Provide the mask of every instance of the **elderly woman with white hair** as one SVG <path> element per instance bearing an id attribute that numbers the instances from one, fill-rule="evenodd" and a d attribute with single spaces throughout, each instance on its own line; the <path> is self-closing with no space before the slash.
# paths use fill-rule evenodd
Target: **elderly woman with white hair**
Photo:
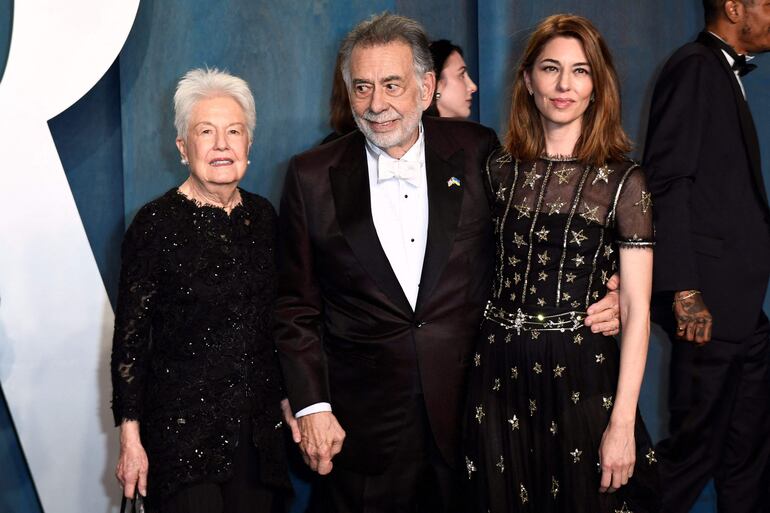
<path id="1" fill-rule="evenodd" d="M 245 80 L 217 70 L 194 69 L 179 81 L 174 99 L 177 148 L 190 173 L 185 182 L 141 208 L 125 234 L 112 355 L 113 409 L 116 425 L 120 426 L 120 454 L 116 474 L 126 496 L 143 495 L 148 510 L 166 513 L 269 512 L 277 504 L 276 493 L 289 487 L 280 423 L 282 390 L 272 339 L 272 314 L 275 286 L 275 212 L 268 200 L 237 187 L 246 172 L 256 117 L 254 99 Z"/>

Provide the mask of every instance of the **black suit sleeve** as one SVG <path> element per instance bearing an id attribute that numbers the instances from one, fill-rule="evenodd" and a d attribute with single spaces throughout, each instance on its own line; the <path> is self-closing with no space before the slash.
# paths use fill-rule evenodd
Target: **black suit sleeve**
<path id="1" fill-rule="evenodd" d="M 290 403 L 295 412 L 318 402 L 330 402 L 327 367 L 322 343 L 323 323 L 322 298 L 318 278 L 315 273 L 312 242 L 308 224 L 308 213 L 295 160 L 291 160 L 286 177 L 279 214 L 278 297 L 276 304 L 276 343 Z"/>
<path id="2" fill-rule="evenodd" d="M 666 67 L 657 83 L 652 103 L 644 159 L 644 163 L 653 200 L 656 235 L 656 261 L 654 271 L 654 288 L 656 292 L 697 289 L 699 285 L 692 245 L 692 223 L 689 204 L 692 186 L 698 172 L 697 164 L 705 130 L 709 122 L 709 63 L 704 55 L 693 54 L 675 64 Z"/>

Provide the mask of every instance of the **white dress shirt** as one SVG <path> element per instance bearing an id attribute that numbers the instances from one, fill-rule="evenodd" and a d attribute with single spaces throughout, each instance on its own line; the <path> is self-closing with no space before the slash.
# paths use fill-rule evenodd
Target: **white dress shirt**
<path id="1" fill-rule="evenodd" d="M 735 75 L 745 100 L 747 99 L 745 89 L 742 83 L 738 70 L 732 70 Z M 735 60 L 727 51 L 721 50 L 731 69 L 735 61 Z M 754 57 L 746 54 L 746 62 L 748 62 L 754 58 Z M 709 32 L 713 35 L 724 42 L 724 39 L 712 32 Z"/>
<path id="2" fill-rule="evenodd" d="M 429 213 L 425 158 L 425 146 L 423 128 L 420 123 L 418 141 L 399 159 L 395 159 L 367 140 L 366 149 L 372 219 L 381 245 L 409 303 L 414 311 L 416 305 L 427 240 Z M 323 402 L 308 406 L 294 414 L 297 418 L 314 413 L 332 410 L 329 403 Z"/>

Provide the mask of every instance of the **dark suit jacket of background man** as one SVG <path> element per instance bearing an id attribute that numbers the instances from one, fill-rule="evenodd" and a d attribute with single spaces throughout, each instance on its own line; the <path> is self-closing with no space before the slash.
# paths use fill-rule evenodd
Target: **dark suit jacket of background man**
<path id="1" fill-rule="evenodd" d="M 654 292 L 663 292 L 696 289 L 702 292 L 704 301 L 713 317 L 713 338 L 728 341 L 739 341 L 753 333 L 759 319 L 770 273 L 770 212 L 761 173 L 759 144 L 749 109 L 736 78 L 712 36 L 702 33 L 697 40 L 678 49 L 662 69 L 653 96 L 644 161 L 653 198 L 656 224 L 656 240 L 654 274 Z M 663 310 L 670 313 L 670 295 Z"/>
<path id="2" fill-rule="evenodd" d="M 427 245 L 416 308 L 413 312 L 379 242 L 371 214 L 369 182 L 364 136 L 358 131 L 294 157 L 289 166 L 280 210 L 279 296 L 276 313 L 276 338 L 290 402 L 295 412 L 317 402 L 329 402 L 346 435 L 342 451 L 334 462 L 359 473 L 374 474 L 385 469 L 397 446 L 415 395 L 421 391 L 435 441 L 448 465 L 458 464 L 466 372 L 470 363 L 478 327 L 489 290 L 493 252 L 490 216 L 481 173 L 487 157 L 498 143 L 493 131 L 471 122 L 424 117 L 423 121 L 429 210 Z M 454 176 L 461 185 L 450 185 Z"/>

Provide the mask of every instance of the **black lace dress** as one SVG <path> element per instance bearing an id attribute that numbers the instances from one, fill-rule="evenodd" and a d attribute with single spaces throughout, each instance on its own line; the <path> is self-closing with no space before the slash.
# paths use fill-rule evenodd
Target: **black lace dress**
<path id="1" fill-rule="evenodd" d="M 141 439 L 149 459 L 148 498 L 160 501 L 185 485 L 205 480 L 221 483 L 231 477 L 233 455 L 238 444 L 254 443 L 259 454 L 260 481 L 270 487 L 289 487 L 280 424 L 280 376 L 272 340 L 272 312 L 275 289 L 275 212 L 270 203 L 260 197 L 241 190 L 242 204 L 234 208 L 229 216 L 223 209 L 199 206 L 174 189 L 141 208 L 123 238 L 122 263 L 112 354 L 113 410 L 116 426 L 124 419 L 140 421 Z M 240 440 L 241 422 L 251 422 L 252 440 Z"/>
<path id="2" fill-rule="evenodd" d="M 614 494 L 599 493 L 599 446 L 611 412 L 619 371 L 619 348 L 615 339 L 592 333 L 582 325 L 587 307 L 605 294 L 605 282 L 617 270 L 619 247 L 650 248 L 653 238 L 651 202 L 642 170 L 631 162 L 615 162 L 599 167 L 584 166 L 574 160 L 540 159 L 533 163 L 515 162 L 503 151 L 489 157 L 486 178 L 495 226 L 496 272 L 491 299 L 486 309 L 470 375 L 468 413 L 466 421 L 466 470 L 472 491 L 472 511 L 482 513 L 535 512 L 608 513 L 646 513 L 659 510 L 656 458 L 641 418 L 637 415 L 635 434 L 637 458 L 633 479 Z"/>

